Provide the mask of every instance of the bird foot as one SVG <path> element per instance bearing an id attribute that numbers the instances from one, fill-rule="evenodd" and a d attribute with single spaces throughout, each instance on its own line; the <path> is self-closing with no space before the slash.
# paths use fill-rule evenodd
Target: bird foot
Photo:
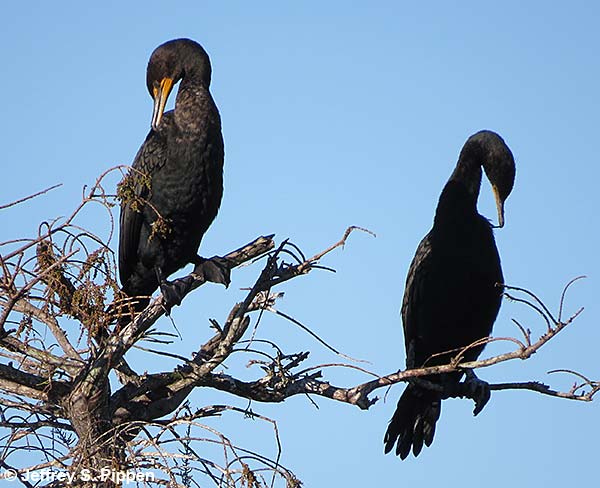
<path id="1" fill-rule="evenodd" d="M 491 398 L 491 391 L 488 383 L 478 378 L 472 370 L 466 370 L 466 377 L 463 383 L 465 390 L 465 396 L 472 399 L 475 403 L 473 413 L 475 417 L 480 413 Z"/>
<path id="2" fill-rule="evenodd" d="M 160 269 L 156 270 L 160 285 L 160 289 L 163 297 L 163 305 L 168 316 L 173 306 L 180 305 L 184 296 L 192 290 L 195 280 L 199 279 L 222 284 L 228 287 L 230 283 L 230 273 L 231 265 L 227 259 L 217 256 L 207 259 L 198 256 L 194 261 L 195 267 L 191 275 L 173 281 L 169 281 L 164 278 Z"/>
<path id="3" fill-rule="evenodd" d="M 222 284 L 227 288 L 231 282 L 230 277 L 231 265 L 227 259 L 222 257 L 217 256 L 207 259 L 198 256 L 193 273 L 198 278 L 218 284 Z"/>
<path id="4" fill-rule="evenodd" d="M 190 291 L 194 279 L 188 276 L 188 277 L 181 278 L 171 282 L 165 279 L 161 280 L 160 284 L 160 288 L 163 298 L 163 305 L 166 310 L 166 316 L 170 315 L 171 309 L 176 305 L 180 305 L 184 296 Z"/>
<path id="5" fill-rule="evenodd" d="M 442 395 L 442 399 L 453 398 L 468 398 L 473 400 L 475 404 L 473 414 L 476 416 L 481 412 L 491 397 L 491 392 L 488 383 L 478 378 L 472 370 L 466 370 L 466 377 L 464 381 L 460 382 L 450 381 L 446 381 L 442 384 L 443 390 Z"/>

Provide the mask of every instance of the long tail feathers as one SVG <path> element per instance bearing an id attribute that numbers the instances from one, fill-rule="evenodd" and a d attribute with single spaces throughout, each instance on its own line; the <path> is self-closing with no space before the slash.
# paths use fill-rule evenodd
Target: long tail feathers
<path id="1" fill-rule="evenodd" d="M 387 455 L 396 444 L 396 453 L 401 459 L 405 459 L 412 449 L 414 456 L 418 456 L 422 449 L 423 445 L 430 446 L 433 441 L 436 423 L 441 413 L 441 400 L 434 392 L 409 384 L 398 402 L 396 410 L 388 426 L 384 439 L 384 450 Z"/>

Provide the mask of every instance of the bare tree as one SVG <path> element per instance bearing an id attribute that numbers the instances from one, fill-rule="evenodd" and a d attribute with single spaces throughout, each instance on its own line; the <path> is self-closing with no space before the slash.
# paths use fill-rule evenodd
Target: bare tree
<path id="1" fill-rule="evenodd" d="M 544 321 L 544 332 L 538 337 L 515 320 L 517 336 L 485 339 L 515 345 L 505 353 L 470 363 L 461 362 L 465 350 L 457 351 L 448 365 L 400 371 L 381 376 L 365 370 L 317 337 L 309 328 L 275 308 L 279 285 L 319 269 L 330 269 L 321 264 L 329 253 L 344 245 L 352 231 L 366 230 L 350 226 L 340 241 L 309 257 L 287 239 L 277 245 L 271 236 L 263 236 L 222 256 L 234 267 L 252 265 L 258 275 L 242 301 L 233 305 L 227 316 L 209 323 L 215 333 L 189 357 L 181 357 L 168 350 L 169 335 L 151 328 L 166 311 L 160 296 L 132 320 L 115 322 L 116 313 L 128 314 L 129 305 L 118 289 L 114 256 L 109 247 L 113 232 L 103 240 L 76 223 L 84 207 L 100 203 L 114 229 L 111 211 L 118 201 L 103 188 L 105 174 L 101 176 L 68 218 L 41 224 L 37 237 L 0 243 L 0 357 L 0 425 L 4 431 L 0 443 L 0 462 L 5 477 L 12 476 L 26 486 L 64 486 L 66 480 L 73 486 L 113 487 L 125 480 L 137 480 L 141 486 L 198 486 L 201 477 L 217 486 L 301 486 L 295 475 L 279 463 L 280 446 L 276 422 L 253 412 L 228 405 L 191 405 L 187 397 L 197 388 L 211 388 L 259 402 L 280 402 L 294 395 L 316 395 L 368 409 L 378 400 L 371 393 L 399 382 L 418 381 L 430 388 L 440 388 L 419 378 L 425 375 L 485 367 L 515 359 L 527 359 L 573 322 L 580 312 L 564 318 L 563 307 L 566 292 L 572 282 L 566 285 L 556 315 L 536 295 L 524 289 L 505 286 L 505 296 L 534 309 Z M 294 322 L 344 359 L 338 364 L 309 364 L 309 352 L 287 351 L 283 345 L 253 336 L 251 324 L 256 324 L 266 312 Z M 211 416 L 248 415 L 261 420 L 273 431 L 277 455 L 269 457 L 240 445 L 204 421 Z M 537 381 L 490 384 L 491 390 L 523 389 L 572 400 L 591 401 L 600 388 L 600 383 L 570 370 L 578 380 L 570 391 L 558 391 Z M 140 373 L 141 365 L 127 362 L 133 347 L 177 360 L 178 366 L 172 370 Z M 260 366 L 261 374 L 252 381 L 240 380 L 235 370 L 225 374 L 221 368 L 235 351 L 249 355 L 249 363 Z M 336 387 L 323 377 L 326 367 L 359 369 L 368 380 L 354 386 Z M 191 274 L 179 280 L 190 292 L 204 284 L 204 278 Z M 444 396 L 469 397 L 469 390 L 458 388 Z M 4 211 L 44 192 L 1 206 Z M 33 461 L 23 463 L 24 453 Z"/>

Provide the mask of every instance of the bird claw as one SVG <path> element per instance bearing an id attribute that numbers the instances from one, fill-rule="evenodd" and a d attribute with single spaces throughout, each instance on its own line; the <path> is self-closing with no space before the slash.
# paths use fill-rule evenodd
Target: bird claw
<path id="1" fill-rule="evenodd" d="M 163 305 L 166 311 L 166 315 L 169 316 L 172 308 L 180 305 L 184 296 L 189 292 L 193 280 L 189 279 L 189 277 L 185 277 L 171 282 L 163 279 L 160 283 L 160 287 L 163 298 Z"/>
<path id="2" fill-rule="evenodd" d="M 490 399 L 491 395 L 490 387 L 488 383 L 478 378 L 472 370 L 466 370 L 466 377 L 464 381 L 457 383 L 453 381 L 446 381 L 443 385 L 442 399 L 453 398 L 459 397 L 472 399 L 475 404 L 473 414 L 476 416 L 481 412 Z"/>
<path id="3" fill-rule="evenodd" d="M 465 390 L 465 395 L 472 399 L 476 403 L 473 412 L 474 416 L 476 416 L 480 413 L 491 398 L 491 391 L 488 383 L 478 378 L 472 370 L 466 370 L 466 377 L 463 383 Z"/>
<path id="4" fill-rule="evenodd" d="M 219 256 L 215 256 L 209 259 L 206 259 L 198 257 L 193 273 L 195 276 L 204 280 L 219 284 L 223 284 L 227 289 L 230 283 L 230 275 L 231 265 L 227 259 Z"/>
<path id="5" fill-rule="evenodd" d="M 231 265 L 227 259 L 217 256 L 207 259 L 198 256 L 195 262 L 195 268 L 191 275 L 172 281 L 164 280 L 161 270 L 157 268 L 157 275 L 160 284 L 160 288 L 163 298 L 163 305 L 168 317 L 172 308 L 181 304 L 184 296 L 191 290 L 196 279 L 222 284 L 228 287 L 230 283 L 230 273 Z"/>

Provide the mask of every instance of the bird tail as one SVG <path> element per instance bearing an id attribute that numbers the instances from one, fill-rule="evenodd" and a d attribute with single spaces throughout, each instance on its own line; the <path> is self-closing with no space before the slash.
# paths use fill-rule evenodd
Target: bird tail
<path id="1" fill-rule="evenodd" d="M 422 449 L 423 445 L 430 446 L 433 441 L 436 423 L 441 413 L 441 397 L 433 391 L 409 384 L 400 398 L 395 412 L 389 423 L 384 439 L 385 453 L 389 453 L 396 443 L 396 453 L 401 459 L 405 459 L 412 449 L 414 456 L 418 456 Z"/>

